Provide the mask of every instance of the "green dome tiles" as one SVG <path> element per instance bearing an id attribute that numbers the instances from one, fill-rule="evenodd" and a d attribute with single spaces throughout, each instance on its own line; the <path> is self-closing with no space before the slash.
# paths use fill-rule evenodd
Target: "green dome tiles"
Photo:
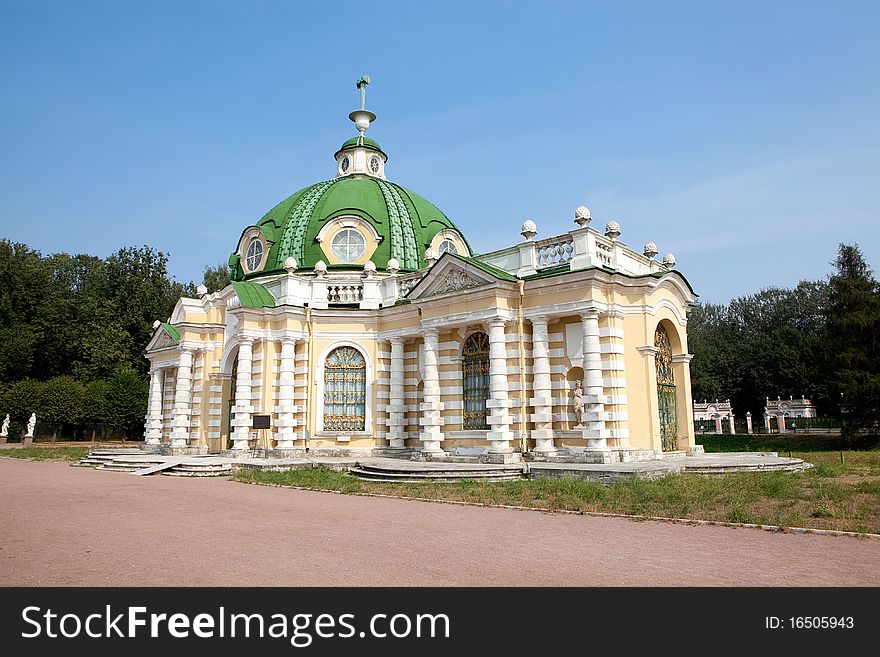
<path id="1" fill-rule="evenodd" d="M 379 269 L 386 269 L 389 259 L 396 258 L 402 271 L 414 271 L 424 266 L 424 251 L 438 233 L 446 229 L 459 230 L 439 209 L 422 197 L 395 183 L 373 176 L 349 175 L 317 183 L 298 191 L 271 209 L 258 223 L 267 242 L 268 252 L 265 264 L 260 272 L 246 275 L 241 270 L 237 255 L 233 253 L 235 280 L 249 279 L 283 270 L 284 260 L 292 255 L 301 271 L 311 270 L 317 261 L 328 259 L 316 238 L 327 223 L 340 216 L 356 216 L 369 223 L 379 236 L 379 245 L 370 258 Z M 329 268 L 352 268 L 360 265 L 333 265 Z"/>
<path id="2" fill-rule="evenodd" d="M 377 180 L 377 184 L 381 190 L 386 203 L 391 224 L 391 239 L 390 243 L 391 257 L 397 259 L 403 269 L 417 270 L 420 261 L 413 224 L 410 218 L 409 213 L 401 196 L 393 186 L 385 181 Z"/>
<path id="3" fill-rule="evenodd" d="M 283 265 L 283 260 L 290 256 L 294 257 L 298 263 L 304 263 L 303 247 L 308 223 L 316 205 L 326 190 L 341 179 L 335 179 L 316 184 L 307 189 L 300 202 L 294 204 L 285 222 L 284 229 L 276 258 Z"/>

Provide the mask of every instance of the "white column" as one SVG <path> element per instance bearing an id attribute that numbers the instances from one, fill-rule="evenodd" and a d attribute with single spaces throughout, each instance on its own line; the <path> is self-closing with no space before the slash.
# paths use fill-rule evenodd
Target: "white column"
<path id="1" fill-rule="evenodd" d="M 629 446 L 629 440 L 625 359 L 625 341 L 623 331 L 623 313 L 617 309 L 608 313 L 609 342 L 612 347 L 610 355 L 612 366 L 609 370 L 611 394 L 613 398 L 611 404 L 615 418 L 611 421 L 613 432 L 606 429 L 606 434 L 615 439 L 616 446 L 625 448 Z M 605 407 L 603 411 L 609 411 Z"/>
<path id="2" fill-rule="evenodd" d="M 425 329 L 424 336 L 424 366 L 423 379 L 424 385 L 423 400 L 420 406 L 423 416 L 420 420 L 421 428 L 420 439 L 423 444 L 422 453 L 444 454 L 440 444 L 444 438 L 441 430 L 443 405 L 440 399 L 438 360 L 439 343 L 438 338 L 438 329 Z"/>
<path id="3" fill-rule="evenodd" d="M 157 445 L 161 444 L 162 431 L 162 403 L 164 371 L 165 370 L 153 367 L 150 373 L 150 388 L 147 419 L 147 430 L 145 443 L 149 445 Z"/>
<path id="4" fill-rule="evenodd" d="M 731 435 L 735 435 L 734 415 L 731 413 L 729 416 L 729 427 L 730 433 Z"/>
<path id="5" fill-rule="evenodd" d="M 509 401 L 506 356 L 505 319 L 493 319 L 489 325 L 489 354 L 490 398 L 486 401 L 487 413 L 487 422 L 490 427 L 487 438 L 490 442 L 490 453 L 509 453 L 513 451 L 510 442 L 513 438 L 513 434 L 510 428 Z"/>
<path id="6" fill-rule="evenodd" d="M 175 389 L 171 447 L 176 448 L 186 447 L 188 442 L 190 429 L 193 352 L 189 349 L 183 348 L 179 356 Z"/>
<path id="7" fill-rule="evenodd" d="M 746 414 L 746 418 L 747 432 L 749 434 L 753 434 L 752 416 L 750 411 L 749 410 Z"/>
<path id="8" fill-rule="evenodd" d="M 777 426 L 780 433 L 786 433 L 787 429 L 786 430 L 786 425 L 785 418 L 784 414 L 777 414 Z"/>
<path id="9" fill-rule="evenodd" d="M 584 382 L 582 399 L 584 404 L 583 421 L 584 427 L 582 434 L 587 443 L 587 450 L 606 449 L 606 442 L 604 436 L 604 407 L 603 398 L 604 392 L 602 372 L 601 351 L 599 328 L 599 313 L 595 309 L 581 313 L 582 322 L 583 342 L 582 348 L 583 354 Z"/>
<path id="10" fill-rule="evenodd" d="M 405 448 L 405 433 L 404 429 L 406 408 L 404 394 L 404 337 L 394 337 L 389 340 L 391 348 L 391 365 L 390 378 L 388 434 L 390 448 Z"/>
<path id="11" fill-rule="evenodd" d="M 247 450 L 249 446 L 248 441 L 250 437 L 252 405 L 252 390 L 251 386 L 252 372 L 253 338 L 243 338 L 240 343 L 237 364 L 237 374 L 235 394 L 236 401 L 233 411 L 235 416 L 231 423 L 234 429 L 232 433 L 233 445 L 232 450 Z"/>
<path id="12" fill-rule="evenodd" d="M 719 414 L 715 416 L 715 422 L 716 434 L 720 434 L 719 435 L 723 433 L 722 418 Z"/>
<path id="13" fill-rule="evenodd" d="M 552 421 L 552 390 L 549 348 L 548 319 L 544 316 L 531 318 L 532 328 L 533 376 L 534 376 L 533 389 L 534 398 L 529 399 L 534 411 L 529 418 L 535 425 L 532 435 L 536 442 L 534 452 L 551 453 L 556 451 L 553 441 L 554 436 Z"/>
<path id="14" fill-rule="evenodd" d="M 275 449 L 293 449 L 296 437 L 295 430 L 296 423 L 295 414 L 297 409 L 294 403 L 294 386 L 296 338 L 285 336 L 281 341 L 281 358 L 279 370 L 279 388 L 277 433 L 278 437 Z"/>
<path id="15" fill-rule="evenodd" d="M 769 414 L 765 413 L 764 416 L 765 431 L 769 434 L 771 431 L 771 422 Z"/>

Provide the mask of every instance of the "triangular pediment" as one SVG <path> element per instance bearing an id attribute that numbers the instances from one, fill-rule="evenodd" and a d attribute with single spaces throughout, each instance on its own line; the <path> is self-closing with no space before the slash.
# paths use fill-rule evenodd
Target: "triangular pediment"
<path id="1" fill-rule="evenodd" d="M 157 328 L 146 349 L 147 352 L 157 351 L 168 348 L 176 348 L 179 344 L 180 334 L 174 327 L 166 323 L 162 323 Z"/>
<path id="2" fill-rule="evenodd" d="M 420 299 L 490 285 L 499 282 L 498 278 L 467 261 L 445 253 L 438 261 L 410 292 L 406 297 L 411 300 Z"/>

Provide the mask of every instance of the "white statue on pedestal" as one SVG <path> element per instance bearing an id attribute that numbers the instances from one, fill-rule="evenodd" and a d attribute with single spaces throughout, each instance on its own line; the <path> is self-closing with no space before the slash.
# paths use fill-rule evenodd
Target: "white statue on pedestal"
<path id="1" fill-rule="evenodd" d="M 10 421 L 10 417 L 7 413 L 0 427 L 0 437 L 4 437 L 4 438 L 8 436 L 8 432 Z"/>
<path id="2" fill-rule="evenodd" d="M 581 383 L 577 382 L 574 390 L 572 394 L 573 400 L 574 413 L 576 418 L 576 423 L 575 427 L 579 428 L 583 427 L 583 416 L 584 406 L 582 398 L 583 393 Z"/>
<path id="3" fill-rule="evenodd" d="M 36 422 L 36 414 L 32 413 L 30 418 L 27 424 L 27 431 L 24 437 L 30 438 L 34 438 L 34 433 Z"/>

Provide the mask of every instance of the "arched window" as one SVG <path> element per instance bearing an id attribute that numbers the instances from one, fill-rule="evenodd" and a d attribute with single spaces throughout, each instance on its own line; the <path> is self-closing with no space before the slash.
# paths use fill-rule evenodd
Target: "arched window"
<path id="1" fill-rule="evenodd" d="M 366 363 L 362 354 L 353 347 L 343 346 L 332 351 L 325 360 L 324 378 L 323 427 L 325 431 L 365 431 L 366 395 Z"/>
<path id="2" fill-rule="evenodd" d="M 658 350 L 655 357 L 658 401 L 662 446 L 663 451 L 673 451 L 677 449 L 676 391 L 672 362 L 672 350 L 669 338 L 665 328 L 658 324 L 654 338 L 654 345 Z"/>
<path id="3" fill-rule="evenodd" d="M 486 401 L 489 395 L 489 339 L 486 333 L 474 333 L 466 339 L 463 351 L 463 429 L 488 429 L 486 409 Z"/>
<path id="4" fill-rule="evenodd" d="M 438 250 L 439 255 L 449 252 L 458 255 L 458 250 L 455 244 L 452 240 L 448 239 L 444 239 L 440 244 Z"/>

